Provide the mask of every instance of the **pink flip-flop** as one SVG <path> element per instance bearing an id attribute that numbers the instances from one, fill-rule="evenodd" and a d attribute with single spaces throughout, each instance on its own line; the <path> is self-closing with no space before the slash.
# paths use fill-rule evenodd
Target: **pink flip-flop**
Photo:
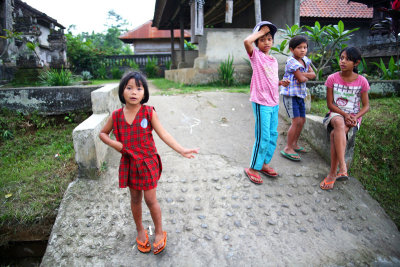
<path id="1" fill-rule="evenodd" d="M 273 168 L 269 168 L 266 170 L 260 170 L 260 172 L 270 177 L 277 177 L 278 175 L 278 174 Z"/>
<path id="2" fill-rule="evenodd" d="M 262 178 L 259 176 L 254 175 L 249 172 L 249 168 L 245 168 L 244 171 L 251 182 L 255 183 L 256 184 L 262 184 L 263 182 Z"/>

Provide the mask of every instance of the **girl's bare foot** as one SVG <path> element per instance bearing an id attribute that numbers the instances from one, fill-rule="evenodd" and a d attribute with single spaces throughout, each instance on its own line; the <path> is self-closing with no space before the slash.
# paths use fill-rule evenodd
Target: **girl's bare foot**
<path id="1" fill-rule="evenodd" d="M 336 178 L 333 176 L 328 175 L 320 184 L 320 188 L 324 190 L 328 190 L 333 189 L 335 181 L 336 181 Z"/>
<path id="2" fill-rule="evenodd" d="M 145 231 L 143 228 L 142 230 L 138 230 L 137 238 L 140 242 L 145 243 L 146 241 L 146 236 Z"/>

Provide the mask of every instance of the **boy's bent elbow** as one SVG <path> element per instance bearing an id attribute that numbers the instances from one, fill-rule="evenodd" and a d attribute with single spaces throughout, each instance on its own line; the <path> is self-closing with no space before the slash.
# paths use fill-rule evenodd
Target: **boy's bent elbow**
<path id="1" fill-rule="evenodd" d="M 301 77 L 299 80 L 300 83 L 304 83 L 308 81 L 309 80 L 305 77 Z"/>

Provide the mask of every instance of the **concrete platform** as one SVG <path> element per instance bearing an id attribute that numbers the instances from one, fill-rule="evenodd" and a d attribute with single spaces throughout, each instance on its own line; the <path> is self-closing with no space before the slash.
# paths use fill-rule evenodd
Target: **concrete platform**
<path id="1" fill-rule="evenodd" d="M 102 171 L 99 180 L 78 179 L 70 185 L 63 199 L 41 266 L 400 266 L 400 232 L 376 201 L 372 199 L 353 176 L 346 182 L 337 182 L 333 191 L 322 191 L 318 185 L 328 170 L 328 163 L 314 151 L 302 155 L 302 162 L 292 162 L 280 156 L 279 152 L 285 144 L 285 134 L 288 126 L 284 120 L 280 120 L 278 145 L 271 164 L 281 175 L 274 179 L 264 177 L 264 185 L 255 185 L 249 181 L 242 170 L 249 165 L 254 136 L 254 120 L 248 95 L 229 93 L 202 93 L 192 95 L 170 96 L 151 96 L 149 104 L 154 105 L 165 128 L 183 145 L 189 147 L 200 147 L 200 153 L 197 158 L 190 160 L 181 157 L 156 138 L 157 146 L 163 162 L 164 169 L 157 192 L 163 214 L 163 227 L 168 233 L 167 247 L 161 255 L 143 254 L 137 250 L 135 228 L 130 209 L 129 190 L 118 188 L 118 172 L 119 154 L 111 149 L 107 153 L 107 170 Z M 143 222 L 154 229 L 148 209 L 144 206 Z M 149 239 L 154 242 L 154 234 Z"/>

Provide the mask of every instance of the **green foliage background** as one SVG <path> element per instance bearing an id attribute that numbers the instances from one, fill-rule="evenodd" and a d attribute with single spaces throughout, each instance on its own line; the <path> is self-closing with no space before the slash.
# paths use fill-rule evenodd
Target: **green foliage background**
<path id="1" fill-rule="evenodd" d="M 111 9 L 108 16 L 107 30 L 105 33 L 85 32 L 75 35 L 71 33 L 71 26 L 66 35 L 67 41 L 67 56 L 74 73 L 80 73 L 83 71 L 88 71 L 97 78 L 105 78 L 104 69 L 104 62 L 102 62 L 102 58 L 107 55 L 127 55 L 134 54 L 130 48 L 130 45 L 125 44 L 117 38 L 128 30 L 126 28 L 128 25 L 127 21 Z"/>

